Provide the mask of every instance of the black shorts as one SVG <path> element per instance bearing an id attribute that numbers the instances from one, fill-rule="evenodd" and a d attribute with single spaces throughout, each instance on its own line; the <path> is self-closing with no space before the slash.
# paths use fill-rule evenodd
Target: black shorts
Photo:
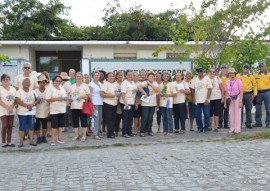
<path id="1" fill-rule="evenodd" d="M 58 114 L 51 114 L 51 122 L 52 120 L 51 124 L 52 128 L 57 129 L 55 128 L 60 128 L 65 127 L 65 119 L 66 113 L 62 113 Z"/>
<path id="2" fill-rule="evenodd" d="M 35 131 L 39 131 L 40 129 L 40 124 L 42 124 L 42 129 L 47 129 L 47 126 L 48 118 L 36 118 L 35 127 Z"/>
<path id="3" fill-rule="evenodd" d="M 81 123 L 81 127 L 86 128 L 88 126 L 87 121 L 87 115 L 85 114 L 83 114 L 81 109 L 71 109 L 72 116 L 73 128 L 77 128 L 80 127 L 79 121 Z"/>
<path id="4" fill-rule="evenodd" d="M 142 109 L 141 103 L 140 105 L 139 103 L 138 108 L 136 111 L 135 107 L 134 105 L 133 117 L 141 117 Z"/>
<path id="5" fill-rule="evenodd" d="M 218 100 L 211 100 L 210 103 L 210 117 L 215 116 L 219 116 L 219 112 L 221 105 L 221 99 L 216 99 Z"/>

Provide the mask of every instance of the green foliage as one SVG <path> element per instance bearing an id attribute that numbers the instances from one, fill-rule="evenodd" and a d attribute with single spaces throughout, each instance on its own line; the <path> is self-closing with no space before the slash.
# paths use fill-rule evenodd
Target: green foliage
<path id="1" fill-rule="evenodd" d="M 58 17 L 61 15 L 66 15 L 69 8 L 62 3 L 58 0 L 50 0 L 46 5 L 37 0 L 11 0 L 4 3 L 0 3 L 0 14 L 4 16 L 1 18 L 0 23 L 2 25 L 2 29 L 1 33 L 3 38 L 18 39 L 41 39 L 52 38 L 61 35 L 61 29 L 66 27 L 70 24 L 68 20 Z"/>

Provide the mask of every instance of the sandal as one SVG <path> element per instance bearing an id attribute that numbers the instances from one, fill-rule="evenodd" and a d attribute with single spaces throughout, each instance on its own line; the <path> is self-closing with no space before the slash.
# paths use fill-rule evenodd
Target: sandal
<path id="1" fill-rule="evenodd" d="M 7 148 L 8 147 L 7 143 L 6 145 L 2 145 L 2 148 Z"/>
<path id="2" fill-rule="evenodd" d="M 190 131 L 194 131 L 194 129 L 190 129 Z"/>
<path id="3" fill-rule="evenodd" d="M 79 137 L 76 137 L 72 138 L 72 141 L 76 141 L 79 140 Z"/>
<path id="4" fill-rule="evenodd" d="M 84 142 L 86 139 L 86 137 L 82 137 L 80 140 Z"/>
<path id="5" fill-rule="evenodd" d="M 18 146 L 19 148 L 23 147 L 23 144 L 19 144 Z"/>
<path id="6" fill-rule="evenodd" d="M 102 139 L 98 136 L 94 136 L 96 137 L 93 139 L 97 140 L 101 140 Z"/>
<path id="7" fill-rule="evenodd" d="M 7 144 L 8 147 L 15 147 L 15 144 Z"/>
<path id="8" fill-rule="evenodd" d="M 184 130 L 180 130 L 179 133 L 180 134 L 184 134 L 186 132 Z"/>

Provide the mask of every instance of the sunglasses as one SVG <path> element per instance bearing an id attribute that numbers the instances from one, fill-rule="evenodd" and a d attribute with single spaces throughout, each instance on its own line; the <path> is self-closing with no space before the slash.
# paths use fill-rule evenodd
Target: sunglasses
<path id="1" fill-rule="evenodd" d="M 198 70 L 198 72 L 203 72 L 203 70 Z"/>
<path id="2" fill-rule="evenodd" d="M 28 69 L 28 70 L 32 68 L 30 67 L 24 67 L 24 69 Z"/>
<path id="3" fill-rule="evenodd" d="M 249 69 L 249 67 L 242 67 L 245 69 Z"/>

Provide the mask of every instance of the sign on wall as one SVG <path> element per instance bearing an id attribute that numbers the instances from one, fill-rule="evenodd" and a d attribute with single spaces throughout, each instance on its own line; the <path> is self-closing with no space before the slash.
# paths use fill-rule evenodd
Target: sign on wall
<path id="1" fill-rule="evenodd" d="M 107 72 L 112 71 L 110 72 L 123 71 L 130 70 L 139 71 L 144 68 L 147 72 L 151 70 L 157 72 L 165 72 L 165 71 L 170 73 L 173 78 L 175 74 L 175 73 L 179 71 L 185 73 L 185 71 L 191 70 L 192 68 L 192 61 L 190 60 L 186 61 L 182 61 L 176 60 L 156 60 L 152 59 L 154 60 L 109 60 L 97 61 L 93 60 L 89 62 L 90 67 L 88 71 L 87 72 L 88 67 L 83 65 L 85 64 L 89 64 L 86 62 L 82 62 L 82 72 L 85 73 L 92 73 L 92 71 L 97 70 L 103 70 Z"/>

